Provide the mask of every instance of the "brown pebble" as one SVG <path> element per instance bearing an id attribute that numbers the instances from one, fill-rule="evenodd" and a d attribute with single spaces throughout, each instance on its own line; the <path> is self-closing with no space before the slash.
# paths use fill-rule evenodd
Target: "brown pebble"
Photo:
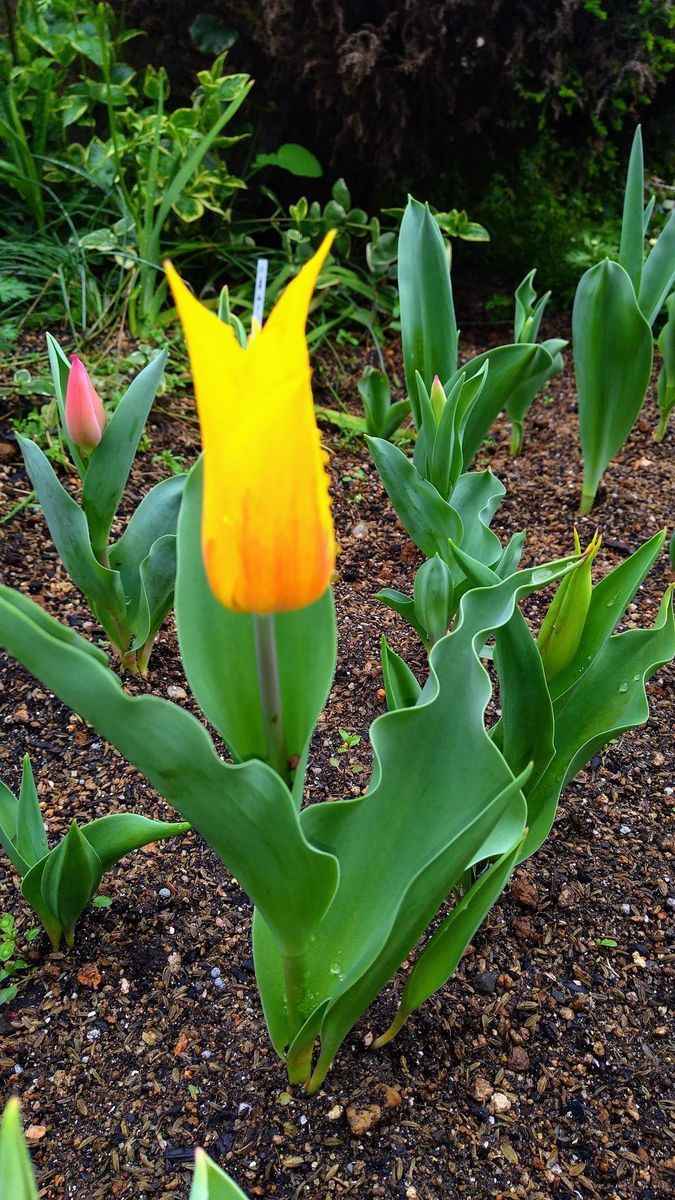
<path id="1" fill-rule="evenodd" d="M 362 1109 L 357 1109 L 350 1105 L 346 1111 L 347 1120 L 353 1135 L 359 1137 L 379 1123 L 382 1117 L 382 1109 L 380 1105 L 376 1104 L 371 1104 Z"/>
<path id="2" fill-rule="evenodd" d="M 485 1104 L 493 1095 L 494 1089 L 491 1083 L 481 1075 L 477 1075 L 471 1084 L 470 1091 L 471 1096 L 480 1104 Z"/>
<path id="3" fill-rule="evenodd" d="M 521 1046 L 513 1046 L 510 1052 L 508 1062 L 509 1067 L 516 1071 L 527 1071 L 530 1066 L 529 1056 L 526 1050 Z"/>
<path id="4" fill-rule="evenodd" d="M 515 901 L 523 907 L 537 909 L 539 905 L 539 894 L 537 886 L 530 880 L 526 878 L 515 879 L 511 884 L 510 889 L 510 894 Z"/>

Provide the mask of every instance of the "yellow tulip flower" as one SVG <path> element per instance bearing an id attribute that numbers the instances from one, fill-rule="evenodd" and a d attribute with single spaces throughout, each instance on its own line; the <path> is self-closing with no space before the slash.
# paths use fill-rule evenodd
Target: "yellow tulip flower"
<path id="1" fill-rule="evenodd" d="M 202 552 L 210 587 L 222 604 L 232 610 L 263 615 L 301 608 L 315 602 L 328 588 L 335 564 L 335 544 L 325 461 L 314 413 L 305 325 L 315 283 L 333 240 L 333 231 L 286 288 L 262 329 L 256 330 L 245 350 L 239 345 L 233 329 L 197 300 L 168 262 L 166 272 L 186 338 L 191 363 L 204 451 L 204 488 L 202 522 Z"/>

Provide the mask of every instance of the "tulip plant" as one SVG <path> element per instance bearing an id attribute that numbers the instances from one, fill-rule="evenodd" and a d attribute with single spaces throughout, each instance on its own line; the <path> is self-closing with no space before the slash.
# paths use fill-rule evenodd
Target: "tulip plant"
<path id="1" fill-rule="evenodd" d="M 517 385 L 506 402 L 506 409 L 512 425 L 511 454 L 518 454 L 522 447 L 524 419 L 538 393 L 554 375 L 559 373 L 563 367 L 562 351 L 568 343 L 561 339 L 548 339 L 540 344 L 551 354 L 552 362 L 538 376 L 534 375 Z M 534 268 L 522 281 L 515 293 L 514 344 L 533 344 L 536 340 L 543 315 L 551 293 L 547 292 L 538 299 L 533 284 Z"/>
<path id="2" fill-rule="evenodd" d="M 550 827 L 561 787 L 600 745 L 647 716 L 643 680 L 675 652 L 675 629 L 670 599 L 665 600 L 653 629 L 609 636 L 664 541 L 660 534 L 588 594 L 587 580 L 559 604 L 554 637 L 570 657 L 549 681 L 538 646 L 517 606 L 531 593 L 585 571 L 590 552 L 517 571 L 521 538 L 504 551 L 487 526 L 502 488 L 488 475 L 456 477 L 459 454 L 447 460 L 443 487 L 453 506 L 402 456 L 416 479 L 409 507 L 433 566 L 418 580 L 413 602 L 430 647 L 428 676 L 422 685 L 391 651 L 391 710 L 375 719 L 370 734 L 375 766 L 366 794 L 339 802 L 306 804 L 304 781 L 312 733 L 331 686 L 335 662 L 335 622 L 330 585 L 336 553 L 324 461 L 313 411 L 305 322 L 313 288 L 330 247 L 330 235 L 284 292 L 264 326 L 242 347 L 234 330 L 198 301 L 169 266 L 168 273 L 191 359 L 205 454 L 188 478 L 179 520 L 176 619 L 183 665 L 196 702 L 229 751 L 232 763 L 220 757 L 206 728 L 191 712 L 155 695 L 128 696 L 88 643 L 19 594 L 0 588 L 0 640 L 11 653 L 119 749 L 205 838 L 254 902 L 253 945 L 257 980 L 271 1040 L 287 1068 L 289 1080 L 315 1092 L 353 1025 L 423 937 L 450 895 L 461 899 L 422 946 L 387 1041 L 410 1013 L 446 981 L 518 861 L 538 846 Z M 461 444 L 463 412 L 482 383 L 460 375 L 448 390 L 422 377 L 417 414 L 451 406 L 448 424 Z M 494 687 L 479 654 L 493 636 L 502 718 L 488 731 L 483 718 Z"/>
<path id="3" fill-rule="evenodd" d="M 54 950 L 58 950 L 62 936 L 70 948 L 74 945 L 74 925 L 97 891 L 103 874 L 126 853 L 156 841 L 186 832 L 190 824 L 161 822 L 130 813 L 120 813 L 106 816 L 81 827 L 73 820 L 67 833 L 53 849 L 49 849 L 30 760 L 28 754 L 24 758 L 20 791 L 18 797 L 0 780 L 0 843 L 22 880 L 21 891 L 36 912 L 48 935 Z"/>
<path id="4" fill-rule="evenodd" d="M 175 577 L 175 531 L 185 476 L 174 476 L 156 485 L 143 499 L 120 538 L 111 544 L 111 530 L 139 442 L 167 361 L 163 351 L 134 379 L 109 420 L 83 363 L 75 355 L 70 363 L 55 338 L 48 334 L 48 349 L 62 434 L 82 486 L 82 507 L 62 485 L 42 450 L 29 438 L 18 436 L 27 471 L 47 521 L 52 540 L 73 583 L 83 592 L 126 670 L 145 674 L 155 637 L 172 605 Z"/>
<path id="5" fill-rule="evenodd" d="M 580 435 L 584 469 L 580 511 L 591 511 L 603 472 L 626 441 L 639 415 L 651 377 L 653 353 L 652 327 L 675 282 L 675 210 L 671 215 L 645 258 L 644 243 L 654 205 L 653 199 L 644 210 L 644 173 L 641 129 L 638 125 L 634 137 L 626 179 L 619 258 L 617 262 L 608 257 L 588 270 L 582 277 L 576 291 L 573 312 L 573 346 L 578 395 Z M 664 338 L 664 379 L 660 400 L 662 417 L 656 437 L 665 432 L 669 397 L 667 383 L 672 374 L 669 366 L 671 333 Z"/>
<path id="6" fill-rule="evenodd" d="M 420 386 L 429 393 L 435 377 L 439 377 L 447 397 L 461 382 L 479 388 L 462 418 L 462 465 L 466 470 L 497 415 L 512 402 L 512 419 L 522 421 L 524 414 L 524 397 L 533 396 L 543 383 L 560 369 L 560 352 L 565 344 L 556 339 L 540 344 L 535 342 L 543 309 L 542 301 L 534 308 L 530 274 L 518 290 L 515 343 L 489 350 L 458 367 L 458 335 L 447 254 L 441 233 L 428 207 L 410 198 L 401 224 L 398 259 L 398 276 L 403 353 L 407 388 L 418 439 L 429 440 L 435 436 L 434 427 L 429 425 Z"/>
<path id="7" fill-rule="evenodd" d="M 38 1200 L 39 1193 L 31 1160 L 22 1131 L 19 1102 L 14 1096 L 7 1103 L 0 1121 L 0 1195 L 3 1200 Z M 247 1200 L 246 1196 L 230 1177 L 200 1149 L 195 1150 L 195 1165 L 189 1200 Z"/>

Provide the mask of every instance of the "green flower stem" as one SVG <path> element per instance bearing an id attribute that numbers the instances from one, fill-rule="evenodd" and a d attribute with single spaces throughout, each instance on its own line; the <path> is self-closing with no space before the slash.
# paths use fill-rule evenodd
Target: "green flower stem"
<path id="1" fill-rule="evenodd" d="M 276 642 L 275 619 L 273 613 L 253 617 L 257 669 L 264 731 L 268 763 L 286 783 L 290 784 L 289 759 L 284 728 Z"/>

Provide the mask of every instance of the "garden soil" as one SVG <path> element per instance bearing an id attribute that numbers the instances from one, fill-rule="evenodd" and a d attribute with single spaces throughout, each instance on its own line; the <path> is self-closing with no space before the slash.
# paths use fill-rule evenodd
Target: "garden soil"
<path id="1" fill-rule="evenodd" d="M 671 1195 L 675 1178 L 672 1013 L 674 958 L 668 938 L 673 916 L 674 671 L 663 667 L 649 684 L 650 721 L 598 754 L 565 791 L 552 835 L 537 857 L 519 868 L 450 982 L 415 1014 L 392 1044 L 375 1053 L 370 1043 L 391 1021 L 409 962 L 347 1038 L 321 1091 L 312 1098 L 289 1086 L 268 1040 L 252 971 L 249 900 L 196 833 L 131 854 L 103 879 L 110 907 L 89 909 L 79 924 L 75 951 L 51 955 L 44 935 L 29 946 L 30 975 L 14 1000 L 0 1008 L 0 1069 L 4 1094 L 18 1093 L 44 1200 L 186 1200 L 194 1147 L 203 1145 L 252 1197 L 307 1198 L 527 1200 L 653 1200 Z M 334 687 L 314 740 L 308 776 L 308 801 L 361 795 L 371 767 L 368 726 L 385 709 L 378 649 L 381 631 L 421 674 L 424 660 L 404 622 L 373 599 L 383 585 L 409 590 L 419 557 L 391 510 L 363 444 L 326 424 L 338 540 L 339 660 Z M 674 518 L 673 429 L 660 447 L 651 440 L 657 409 L 650 399 L 627 445 L 609 469 L 592 516 L 576 514 L 580 475 L 573 378 L 569 369 L 538 399 L 527 421 L 524 453 L 509 459 L 507 422 L 500 418 L 476 465 L 493 469 L 508 489 L 493 526 L 503 538 L 526 526 L 526 563 L 570 553 L 575 523 L 585 545 L 598 525 L 604 535 L 595 578 Z M 2 667 L 0 777 L 16 788 L 24 752 L 32 757 L 50 837 L 62 835 L 70 822 L 127 810 L 168 818 L 169 809 L 133 768 L 35 680 L 5 658 Z M 1 578 L 92 639 L 102 636 L 59 564 L 40 512 L 30 505 L 0 526 Z M 189 400 L 165 397 L 150 421 L 151 451 L 139 456 L 127 495 L 132 505 L 162 473 L 152 457 L 165 447 L 193 462 L 197 439 Z M 147 682 L 124 681 L 129 691 L 152 690 L 192 709 L 171 621 L 160 636 Z M 335 406 L 335 390 L 354 413 L 363 352 L 348 363 L 325 352 L 314 377 L 318 403 Z M 2 506 L 5 514 L 29 492 L 20 455 L 7 425 L 0 444 Z M 665 553 L 630 607 L 624 628 L 653 622 L 670 571 Z M 0 911 L 14 914 L 22 932 L 34 923 L 5 858 L 0 865 Z M 463 343 L 466 354 L 481 351 L 492 337 L 470 331 Z M 526 614 L 537 624 L 548 596 L 531 600 Z M 389 368 L 402 370 L 392 349 Z"/>

